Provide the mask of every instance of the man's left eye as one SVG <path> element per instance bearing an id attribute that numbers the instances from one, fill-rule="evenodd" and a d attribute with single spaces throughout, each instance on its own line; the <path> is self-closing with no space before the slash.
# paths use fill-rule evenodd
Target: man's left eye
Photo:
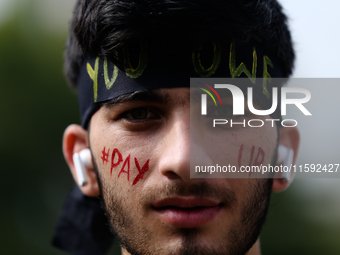
<path id="1" fill-rule="evenodd" d="M 230 106 L 220 106 L 222 107 L 218 107 L 217 111 L 217 115 L 220 117 L 228 118 L 232 118 L 233 116 L 233 108 Z"/>
<path id="2" fill-rule="evenodd" d="M 208 113 L 208 117 L 221 118 L 233 118 L 233 107 L 228 105 L 224 106 L 221 106 L 215 107 L 209 112 Z"/>

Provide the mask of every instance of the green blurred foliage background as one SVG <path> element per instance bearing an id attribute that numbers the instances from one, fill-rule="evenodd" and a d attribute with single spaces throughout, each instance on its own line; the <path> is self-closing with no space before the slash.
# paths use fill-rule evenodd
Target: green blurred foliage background
<path id="1" fill-rule="evenodd" d="M 2 189 L 1 196 L 1 211 L 0 254 L 66 254 L 51 247 L 50 242 L 56 221 L 60 212 L 65 196 L 74 183 L 62 155 L 61 144 L 64 129 L 71 123 L 79 123 L 76 95 L 68 88 L 62 73 L 63 54 L 67 33 L 67 20 L 71 14 L 71 9 L 74 1 L 58 1 L 59 5 L 65 4 L 64 12 L 60 19 L 64 21 L 57 26 L 53 26 L 47 12 L 43 16 L 51 23 L 46 23 L 36 12 L 45 12 L 41 6 L 56 5 L 50 1 L 26 0 L 28 1 L 13 1 L 12 13 L 0 22 L 0 106 L 1 112 L 0 139 Z M 339 204 L 329 208 L 333 200 L 323 196 L 316 201 L 300 195 L 304 181 L 296 180 L 286 192 L 274 195 L 267 221 L 261 237 L 261 246 L 264 255 L 303 254 L 320 254 L 327 255 L 340 254 L 340 226 L 339 221 L 327 221 L 328 216 L 339 213 Z M 319 206 L 319 217 L 314 217 L 311 211 Z M 317 181 L 315 186 L 322 194 L 322 189 L 326 189 L 328 185 L 318 186 Z M 117 246 L 109 253 L 117 254 Z"/>
<path id="2" fill-rule="evenodd" d="M 15 13 L 0 25 L 0 75 L 1 85 L 0 102 L 2 121 L 0 128 L 0 146 L 2 166 L 2 189 L 0 254 L 59 254 L 51 248 L 49 243 L 54 226 L 64 198 L 73 182 L 65 164 L 61 151 L 61 142 L 63 131 L 68 124 L 78 120 L 77 104 L 75 94 L 70 93 L 62 74 L 63 51 L 66 37 L 66 27 L 63 32 L 45 29 L 39 24 L 41 20 L 35 18 L 34 11 L 35 7 L 33 2 L 24 9 L 20 8 L 18 1 Z"/>

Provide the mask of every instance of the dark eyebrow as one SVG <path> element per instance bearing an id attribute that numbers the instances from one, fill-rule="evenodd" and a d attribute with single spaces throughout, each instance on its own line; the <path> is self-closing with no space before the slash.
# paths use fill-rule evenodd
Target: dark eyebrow
<path id="1" fill-rule="evenodd" d="M 151 102 L 161 104 L 166 104 L 169 100 L 169 95 L 166 93 L 160 93 L 159 91 L 151 90 L 139 90 L 141 91 L 136 91 L 128 94 L 122 95 L 116 98 L 110 100 L 104 103 L 103 102 L 103 106 L 108 107 L 110 107 L 109 108 L 118 103 L 122 103 L 128 101 L 136 100 L 140 101 Z"/>

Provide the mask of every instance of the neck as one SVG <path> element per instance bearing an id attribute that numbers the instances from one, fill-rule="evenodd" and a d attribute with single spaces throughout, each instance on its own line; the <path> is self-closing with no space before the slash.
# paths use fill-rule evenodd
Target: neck
<path id="1" fill-rule="evenodd" d="M 255 243 L 245 255 L 261 255 L 259 241 L 258 239 Z M 124 248 L 120 249 L 122 250 L 122 255 L 131 255 L 131 254 L 127 252 Z"/>

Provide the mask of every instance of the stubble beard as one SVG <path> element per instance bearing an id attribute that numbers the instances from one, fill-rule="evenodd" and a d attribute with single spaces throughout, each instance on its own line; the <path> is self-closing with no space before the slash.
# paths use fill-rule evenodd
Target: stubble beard
<path id="1" fill-rule="evenodd" d="M 97 165 L 94 159 L 94 167 L 97 174 L 97 178 L 102 196 L 103 207 L 110 224 L 112 232 L 122 247 L 126 249 L 130 254 L 135 255 L 160 254 L 175 255 L 204 255 L 243 255 L 251 248 L 258 238 L 263 225 L 265 221 L 269 206 L 272 183 L 273 179 L 258 179 L 249 188 L 244 201 L 237 201 L 234 193 L 229 189 L 213 186 L 206 181 L 197 182 L 189 187 L 182 184 L 170 184 L 161 190 L 156 188 L 144 192 L 138 200 L 137 211 L 141 213 L 137 215 L 132 215 L 133 210 L 129 210 L 126 200 L 120 196 L 121 192 L 114 187 L 109 187 L 101 180 Z M 155 197 L 178 196 L 186 196 L 192 196 L 217 198 L 221 200 L 231 208 L 241 206 L 240 220 L 234 221 L 231 227 L 219 235 L 219 238 L 214 238 L 215 244 L 208 246 L 203 246 L 198 237 L 202 233 L 199 228 L 169 228 L 169 235 L 181 236 L 181 246 L 171 250 L 165 245 L 158 245 L 153 242 L 153 235 L 158 235 L 145 228 L 149 225 L 145 220 L 145 205 L 146 201 L 154 201 Z M 167 242 L 167 236 L 163 242 Z"/>

